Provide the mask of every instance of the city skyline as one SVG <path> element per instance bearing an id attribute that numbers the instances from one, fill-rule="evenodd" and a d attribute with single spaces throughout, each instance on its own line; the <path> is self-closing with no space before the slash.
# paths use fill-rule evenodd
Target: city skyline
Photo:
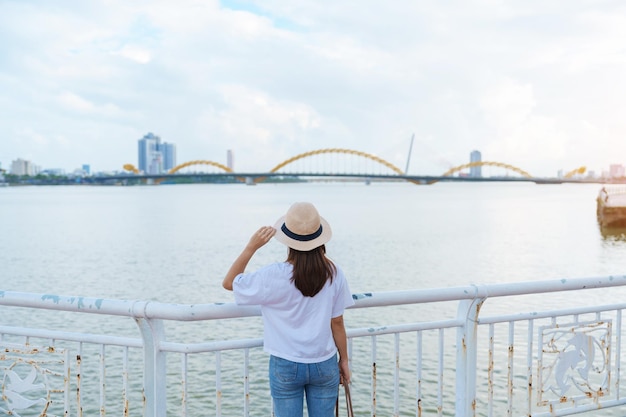
<path id="1" fill-rule="evenodd" d="M 473 149 L 480 149 L 484 158 L 520 167 L 537 176 L 551 176 L 583 166 L 600 173 L 613 164 L 626 164 L 626 122 L 623 118 L 626 62 L 626 3 L 573 0 L 513 3 L 485 0 L 376 3 L 370 0 L 335 3 L 305 0 L 297 3 L 228 0 L 208 2 L 185 0 L 178 2 L 140 0 L 131 4 L 119 0 L 82 3 L 60 0 L 52 5 L 27 0 L 0 3 L 3 50 L 0 59 L 0 162 L 5 170 L 17 158 L 34 161 L 40 166 L 72 170 L 89 163 L 95 172 L 119 170 L 136 151 L 136 139 L 151 130 L 178 146 L 178 161 L 221 158 L 230 148 L 237 151 L 237 167 L 256 172 L 298 153 L 325 148 L 353 149 L 373 154 L 403 168 L 411 136 L 416 137 L 409 173 L 437 175 L 462 162 Z"/>
<path id="2" fill-rule="evenodd" d="M 250 170 L 236 170 L 234 166 L 234 152 L 231 148 L 227 150 L 224 161 L 217 159 L 211 159 L 176 162 L 176 144 L 161 142 L 161 137 L 149 132 L 138 140 L 137 165 L 130 163 L 118 170 L 93 172 L 93 174 L 114 174 L 132 169 L 144 174 L 153 175 L 167 172 L 175 168 L 196 161 L 201 163 L 189 166 L 197 168 L 206 161 L 222 165 L 235 172 L 255 172 Z M 503 161 L 483 160 L 481 150 L 474 150 L 469 153 L 468 160 L 448 169 L 463 167 L 469 163 L 482 163 L 486 165 L 472 165 L 450 175 L 456 176 L 483 177 L 482 170 L 483 166 L 489 167 L 494 165 L 503 172 L 499 173 L 490 172 L 486 177 L 511 174 L 518 175 L 523 168 L 514 166 L 504 167 L 504 165 L 510 165 Z M 591 170 L 584 166 L 578 167 L 572 170 L 560 170 L 554 175 L 546 176 L 542 178 L 562 178 L 574 175 L 581 178 L 621 178 L 626 177 L 626 165 L 614 163 L 607 168 L 600 171 Z M 17 166 L 18 175 L 35 175 L 41 172 L 59 175 L 66 175 L 65 169 L 44 169 L 30 161 L 19 158 L 11 162 L 11 168 L 7 169 L 0 167 L 0 174 L 4 171 L 15 175 Z M 82 164 L 80 168 L 74 169 L 72 175 L 92 175 L 91 164 Z M 377 156 L 354 150 L 339 149 L 335 154 L 350 154 L 357 153 L 372 158 L 378 158 Z M 289 159 L 296 156 L 310 155 L 310 152 L 293 155 Z M 431 175 L 407 172 L 406 175 Z M 334 149 L 326 149 L 327 153 L 333 153 Z M 407 154 L 407 163 L 411 156 Z M 542 177 L 534 175 L 538 178 Z"/>

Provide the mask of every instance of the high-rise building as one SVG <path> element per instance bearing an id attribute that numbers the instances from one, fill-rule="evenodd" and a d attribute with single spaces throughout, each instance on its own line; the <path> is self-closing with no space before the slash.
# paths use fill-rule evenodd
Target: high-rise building
<path id="1" fill-rule="evenodd" d="M 171 169 L 176 166 L 176 146 L 165 142 L 161 143 L 161 138 L 152 133 L 148 133 L 138 141 L 138 169 L 147 174 L 160 174 Z"/>
<path id="2" fill-rule="evenodd" d="M 623 165 L 619 164 L 611 164 L 609 174 L 611 178 L 621 178 L 625 176 L 625 169 Z"/>
<path id="3" fill-rule="evenodd" d="M 169 171 L 177 165 L 176 160 L 176 145 L 174 144 L 164 142 L 161 146 L 161 150 L 163 158 L 163 168 L 165 171 Z"/>
<path id="4" fill-rule="evenodd" d="M 482 177 L 482 166 L 480 165 L 476 165 L 478 166 L 474 166 L 470 167 L 470 172 L 469 176 L 474 178 L 478 178 Z M 477 150 L 475 150 L 470 153 L 470 163 L 479 162 L 481 162 L 481 152 Z"/>
<path id="5" fill-rule="evenodd" d="M 20 158 L 12 162 L 11 167 L 11 173 L 15 175 L 22 176 L 33 176 L 37 175 L 40 171 L 40 169 L 30 161 L 24 160 Z"/>
<path id="6" fill-rule="evenodd" d="M 161 173 L 159 172 L 153 172 L 154 160 L 158 158 L 157 151 L 157 145 L 160 141 L 160 138 L 152 133 L 148 133 L 138 141 L 138 170 L 147 174 Z"/>
<path id="7" fill-rule="evenodd" d="M 234 170 L 234 158 L 233 151 L 229 149 L 228 151 L 227 149 L 227 167 L 232 170 Z"/>

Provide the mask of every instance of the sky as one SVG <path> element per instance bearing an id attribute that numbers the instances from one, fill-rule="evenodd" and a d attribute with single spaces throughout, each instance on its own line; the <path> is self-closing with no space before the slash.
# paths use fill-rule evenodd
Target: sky
<path id="1" fill-rule="evenodd" d="M 0 0 L 0 167 L 7 169 L 19 157 L 46 169 L 74 170 L 88 163 L 93 171 L 118 171 L 127 163 L 137 164 L 137 141 L 150 131 L 177 147 L 177 163 L 206 159 L 225 164 L 227 150 L 233 150 L 236 172 L 265 172 L 293 155 L 324 148 L 351 149 L 377 156 L 405 170 L 413 136 L 409 175 L 437 175 L 469 161 L 470 151 L 480 150 L 484 161 L 497 161 L 518 167 L 535 176 L 551 176 L 583 166 L 598 173 L 608 170 L 610 164 L 626 164 L 626 3 L 621 0 L 421 0 L 417 1 L 327 0 L 130 0 Z"/>

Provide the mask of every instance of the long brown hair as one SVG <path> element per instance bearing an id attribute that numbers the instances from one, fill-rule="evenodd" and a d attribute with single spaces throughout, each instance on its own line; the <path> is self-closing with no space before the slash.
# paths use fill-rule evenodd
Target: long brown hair
<path id="1" fill-rule="evenodd" d="M 325 245 L 322 245 L 310 251 L 299 251 L 289 247 L 287 261 L 293 265 L 293 274 L 291 280 L 299 291 L 305 296 L 313 297 L 323 288 L 327 280 L 332 280 L 337 270 L 333 262 L 325 256 Z"/>

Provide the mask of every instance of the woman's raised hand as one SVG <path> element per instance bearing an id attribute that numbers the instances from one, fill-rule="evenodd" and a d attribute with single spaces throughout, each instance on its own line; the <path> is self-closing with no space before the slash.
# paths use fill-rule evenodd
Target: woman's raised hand
<path id="1" fill-rule="evenodd" d="M 263 226 L 256 231 L 252 236 L 248 244 L 248 248 L 256 251 L 258 249 L 268 243 L 274 235 L 275 235 L 276 231 L 273 227 L 269 226 Z"/>

